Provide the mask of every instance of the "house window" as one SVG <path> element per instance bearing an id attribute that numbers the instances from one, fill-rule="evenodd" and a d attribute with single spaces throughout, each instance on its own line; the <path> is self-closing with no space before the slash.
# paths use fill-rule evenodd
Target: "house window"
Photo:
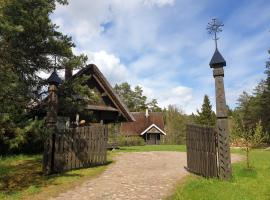
<path id="1" fill-rule="evenodd" d="M 145 135 L 147 136 L 147 140 L 150 140 L 150 134 Z"/>
<path id="2" fill-rule="evenodd" d="M 160 134 L 157 134 L 157 140 L 160 140 Z"/>

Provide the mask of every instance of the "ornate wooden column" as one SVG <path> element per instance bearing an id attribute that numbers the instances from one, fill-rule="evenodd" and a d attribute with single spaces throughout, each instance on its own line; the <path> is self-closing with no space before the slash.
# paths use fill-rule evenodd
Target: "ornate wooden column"
<path id="1" fill-rule="evenodd" d="M 44 144 L 43 165 L 43 173 L 47 175 L 52 173 L 53 172 L 54 164 L 54 147 L 55 133 L 57 130 L 57 120 L 58 102 L 57 87 L 61 82 L 61 80 L 57 74 L 55 70 L 48 79 L 49 86 L 48 90 L 47 111 L 46 121 L 47 133 L 46 138 Z"/>
<path id="2" fill-rule="evenodd" d="M 219 178 L 222 179 L 226 180 L 230 179 L 232 174 L 231 167 L 230 143 L 228 124 L 227 107 L 226 103 L 224 85 L 224 71 L 223 67 L 226 66 L 226 62 L 220 53 L 217 48 L 216 48 L 215 52 L 210 62 L 210 67 L 213 68 L 213 74 L 215 81 L 216 104 L 216 108 L 217 122 L 216 126 L 218 135 L 218 166 Z"/>

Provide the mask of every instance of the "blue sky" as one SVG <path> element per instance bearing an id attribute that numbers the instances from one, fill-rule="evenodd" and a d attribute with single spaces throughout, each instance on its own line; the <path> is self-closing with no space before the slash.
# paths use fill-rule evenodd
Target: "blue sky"
<path id="1" fill-rule="evenodd" d="M 105 75 L 112 85 L 127 81 L 133 86 L 138 85 L 142 86 L 146 96 L 157 99 L 161 108 L 170 104 L 178 105 L 186 113 L 195 112 L 201 105 L 204 94 L 209 94 L 214 109 L 215 104 L 214 93 L 214 80 L 212 76 L 212 71 L 208 65 L 214 51 L 214 42 L 207 33 L 206 28 L 207 23 L 214 17 L 218 18 L 225 24 L 223 32 L 220 34 L 219 49 L 228 63 L 225 69 L 225 87 L 228 105 L 235 107 L 237 98 L 244 90 L 250 92 L 264 76 L 265 63 L 269 56 L 266 52 L 270 46 L 270 0 L 264 0 L 172 0 L 70 0 L 69 6 L 58 6 L 56 11 L 52 16 L 53 21 L 60 26 L 60 30 L 67 34 L 72 36 L 77 46 L 74 50 L 77 53 L 84 53 L 88 55 L 89 63 L 95 63 Z"/>

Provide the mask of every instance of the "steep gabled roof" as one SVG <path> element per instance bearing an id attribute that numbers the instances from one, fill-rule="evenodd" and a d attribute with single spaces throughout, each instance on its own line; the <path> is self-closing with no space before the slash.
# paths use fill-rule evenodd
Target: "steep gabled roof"
<path id="1" fill-rule="evenodd" d="M 71 80 L 79 76 L 81 76 L 85 74 L 87 75 L 91 75 L 96 81 L 99 85 L 105 92 L 112 103 L 113 105 L 126 120 L 127 121 L 131 122 L 135 121 L 134 117 L 132 115 L 129 111 L 127 107 L 125 105 L 121 100 L 107 80 L 95 64 L 90 64 L 88 65 L 79 71 L 79 72 L 72 76 L 70 80 Z M 95 109 L 97 109 L 101 106 L 96 106 Z M 112 107 L 109 108 L 113 109 Z"/>
<path id="2" fill-rule="evenodd" d="M 164 125 L 163 114 L 160 112 L 150 112 L 148 117 L 146 117 L 144 112 L 132 112 L 132 114 L 134 117 L 136 121 L 134 122 L 126 122 L 121 124 L 120 132 L 125 135 L 139 135 L 145 131 L 147 129 L 154 124 L 157 127 L 164 132 Z"/>

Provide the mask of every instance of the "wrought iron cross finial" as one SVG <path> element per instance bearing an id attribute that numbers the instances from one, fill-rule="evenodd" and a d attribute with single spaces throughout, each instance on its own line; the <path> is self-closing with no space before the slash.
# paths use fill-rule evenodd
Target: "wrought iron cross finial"
<path id="1" fill-rule="evenodd" d="M 54 56 L 54 72 L 56 72 L 57 66 L 57 58 L 55 54 Z"/>
<path id="2" fill-rule="evenodd" d="M 216 18 L 213 18 L 211 22 L 209 22 L 207 26 L 207 30 L 209 34 L 214 36 L 213 39 L 214 41 L 215 39 L 215 46 L 217 50 L 217 41 L 219 38 L 217 37 L 217 33 L 222 32 L 222 27 L 225 25 Z"/>

